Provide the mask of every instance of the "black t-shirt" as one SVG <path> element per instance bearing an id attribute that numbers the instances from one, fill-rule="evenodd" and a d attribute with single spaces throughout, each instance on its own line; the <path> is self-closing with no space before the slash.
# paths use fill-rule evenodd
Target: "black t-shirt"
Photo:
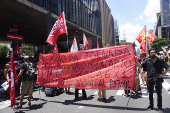
<path id="1" fill-rule="evenodd" d="M 20 69 L 24 69 L 24 71 L 22 75 L 22 81 L 25 81 L 26 79 L 26 73 L 27 69 L 27 65 L 24 61 L 24 63 L 22 63 Z M 33 67 L 33 68 L 37 67 L 30 62 L 26 62 L 29 63 L 31 63 Z"/>
<path id="2" fill-rule="evenodd" d="M 147 80 L 150 81 L 163 81 L 163 78 L 157 78 L 158 74 L 163 74 L 162 71 L 163 73 L 163 68 L 167 69 L 169 66 L 166 62 L 159 58 L 158 57 L 155 63 L 152 62 L 151 58 L 146 58 L 144 62 L 141 64 L 143 68 L 145 68 L 147 71 Z"/>

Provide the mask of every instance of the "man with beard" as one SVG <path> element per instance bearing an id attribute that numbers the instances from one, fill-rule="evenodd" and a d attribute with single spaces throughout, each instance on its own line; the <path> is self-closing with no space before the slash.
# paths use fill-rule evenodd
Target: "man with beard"
<path id="1" fill-rule="evenodd" d="M 154 105 L 153 104 L 153 93 L 154 85 L 157 93 L 157 106 L 159 110 L 160 113 L 163 113 L 162 106 L 162 88 L 163 78 L 169 70 L 170 68 L 168 64 L 163 60 L 157 57 L 156 56 L 156 49 L 152 48 L 149 53 L 150 55 L 150 57 L 146 59 L 145 60 L 142 64 L 139 63 L 136 57 L 135 56 L 138 67 L 142 68 L 142 67 L 147 69 L 147 82 L 149 94 L 149 98 L 150 104 L 147 109 L 149 110 L 153 110 Z M 166 70 L 163 74 L 162 71 L 164 67 Z"/>

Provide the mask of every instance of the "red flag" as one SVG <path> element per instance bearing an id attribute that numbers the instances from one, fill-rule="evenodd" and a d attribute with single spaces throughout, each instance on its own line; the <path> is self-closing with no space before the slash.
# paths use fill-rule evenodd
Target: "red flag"
<path id="1" fill-rule="evenodd" d="M 13 54 L 15 55 L 19 55 L 20 57 L 19 50 L 18 42 L 17 41 L 17 45 L 15 50 Z"/>
<path id="2" fill-rule="evenodd" d="M 48 43 L 52 45 L 54 45 L 56 42 L 58 38 L 61 34 L 67 33 L 67 28 L 66 23 L 65 16 L 64 12 L 63 12 L 54 25 L 49 35 L 47 40 L 45 41 Z"/>
<path id="3" fill-rule="evenodd" d="M 12 50 L 11 52 L 11 58 L 10 63 L 11 61 L 10 68 L 10 76 L 11 80 L 10 89 L 10 97 L 11 103 L 11 107 L 12 109 L 15 104 L 15 86 L 18 82 L 17 75 L 14 64 L 13 55 Z"/>
<path id="4" fill-rule="evenodd" d="M 56 43 L 53 51 L 53 53 L 58 53 L 58 50 L 57 45 Z"/>
<path id="5" fill-rule="evenodd" d="M 97 39 L 97 48 L 99 48 L 98 36 Z"/>
<path id="6" fill-rule="evenodd" d="M 146 43 L 146 24 L 145 26 L 136 38 L 137 41 L 141 44 L 140 49 L 143 51 L 145 51 Z"/>
<path id="7" fill-rule="evenodd" d="M 83 39 L 84 49 L 87 50 L 88 48 L 88 42 L 86 37 L 84 33 L 83 34 Z"/>
<path id="8" fill-rule="evenodd" d="M 150 31 L 150 32 L 147 38 L 147 42 L 148 40 L 152 45 L 153 43 L 153 41 L 158 37 L 155 36 L 151 30 Z"/>
<path id="9" fill-rule="evenodd" d="M 70 52 L 74 52 L 78 51 L 77 43 L 76 38 L 75 36 L 74 38 Z"/>

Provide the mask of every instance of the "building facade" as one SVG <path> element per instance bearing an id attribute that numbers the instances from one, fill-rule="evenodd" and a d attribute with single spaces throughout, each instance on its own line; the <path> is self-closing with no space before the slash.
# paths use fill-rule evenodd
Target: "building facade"
<path id="1" fill-rule="evenodd" d="M 114 24 L 113 20 L 114 22 L 112 15 L 111 16 L 111 11 L 107 4 L 105 0 L 100 0 L 101 15 L 101 19 L 102 31 L 102 42 L 106 42 L 107 43 L 111 46 L 115 45 L 113 40 L 115 40 L 114 37 L 115 39 L 114 34 Z"/>
<path id="2" fill-rule="evenodd" d="M 162 27 L 164 25 L 169 25 L 170 23 L 170 17 L 168 16 L 170 11 L 169 12 L 170 7 L 169 9 L 170 5 L 169 7 L 170 3 L 170 0 L 160 0 L 160 4 L 161 16 L 161 23 Z"/>
<path id="3" fill-rule="evenodd" d="M 117 20 L 115 18 L 114 25 L 116 32 L 116 45 L 120 44 L 119 43 L 119 28 Z"/>

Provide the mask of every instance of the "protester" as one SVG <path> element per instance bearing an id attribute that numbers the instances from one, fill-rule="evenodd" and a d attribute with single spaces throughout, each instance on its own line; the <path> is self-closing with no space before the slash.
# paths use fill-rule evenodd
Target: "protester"
<path id="1" fill-rule="evenodd" d="M 159 57 L 160 59 L 164 60 L 164 58 L 163 51 L 160 51 L 159 54 L 160 54 Z"/>
<path id="2" fill-rule="evenodd" d="M 6 80 L 7 78 L 6 79 L 8 69 L 10 68 L 10 64 L 8 62 L 5 66 L 5 68 L 3 68 L 3 79 Z M 6 97 L 9 97 L 9 92 L 10 88 L 6 88 L 8 89 L 4 92 L 6 92 Z"/>
<path id="3" fill-rule="evenodd" d="M 36 64 L 37 71 L 35 73 L 35 77 L 33 81 L 33 88 L 36 88 L 36 85 L 38 73 L 38 61 Z"/>
<path id="4" fill-rule="evenodd" d="M 15 86 L 15 97 L 19 96 L 20 92 L 20 85 L 19 81 L 20 83 L 19 79 L 18 82 Z M 9 68 L 7 72 L 7 76 L 6 76 L 8 84 L 10 84 L 11 78 L 9 77 L 11 77 L 10 73 L 10 69 L 12 68 Z M 14 61 L 15 69 L 18 76 L 19 71 L 18 68 L 18 62 L 16 61 Z M 9 86 L 9 88 L 10 88 L 10 87 Z"/>
<path id="5" fill-rule="evenodd" d="M 147 78 L 149 94 L 149 98 L 150 104 L 147 109 L 149 110 L 153 110 L 153 93 L 154 85 L 157 93 L 158 102 L 157 103 L 158 106 L 157 106 L 159 110 L 159 112 L 163 112 L 162 107 L 162 88 L 163 78 L 169 70 L 170 69 L 168 64 L 163 60 L 157 57 L 156 56 L 156 49 L 152 48 L 149 53 L 151 57 L 146 59 L 141 65 L 139 62 L 138 62 L 136 57 L 135 56 L 137 64 L 139 68 L 145 67 L 147 70 Z M 166 70 L 163 74 L 162 72 L 163 68 L 167 69 Z"/>
<path id="6" fill-rule="evenodd" d="M 28 78 L 30 74 L 29 72 L 28 74 L 28 70 L 30 70 L 30 66 L 32 70 L 34 70 L 34 72 L 37 71 L 33 69 L 33 64 L 30 62 L 29 61 L 29 56 L 24 56 L 24 60 L 25 62 L 21 65 L 20 72 L 18 75 L 18 80 L 22 75 L 22 80 L 20 90 L 21 88 L 20 102 L 16 109 L 18 109 L 22 108 L 22 104 L 24 97 L 25 94 L 29 93 L 28 105 L 30 108 L 31 104 L 31 99 L 33 92 L 33 87 L 32 89 L 33 81 L 34 80 L 29 80 Z"/>
<path id="7" fill-rule="evenodd" d="M 97 101 L 101 101 L 105 102 L 106 100 L 106 90 L 98 90 L 98 97 Z M 101 97 L 102 94 L 102 99 Z"/>
<path id="8" fill-rule="evenodd" d="M 137 95 L 138 93 L 139 86 L 140 82 L 139 78 L 140 70 L 137 66 L 136 68 L 136 74 L 135 79 L 134 90 L 133 94 Z"/>
<path id="9" fill-rule="evenodd" d="M 168 52 L 164 52 L 164 61 L 168 64 L 169 59 L 167 53 Z"/>
<path id="10" fill-rule="evenodd" d="M 124 90 L 124 94 L 122 94 L 122 96 L 127 97 L 131 96 L 130 95 L 130 90 Z"/>

